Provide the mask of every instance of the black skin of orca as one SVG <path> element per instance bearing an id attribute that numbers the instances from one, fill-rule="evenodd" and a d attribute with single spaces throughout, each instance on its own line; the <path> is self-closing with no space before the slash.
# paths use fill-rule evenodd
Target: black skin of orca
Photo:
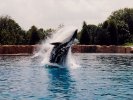
<path id="1" fill-rule="evenodd" d="M 50 63 L 55 63 L 60 65 L 64 65 L 66 62 L 67 55 L 69 50 L 73 43 L 75 38 L 77 37 L 77 30 L 75 30 L 73 35 L 71 39 L 67 42 L 65 43 L 61 43 L 57 42 L 55 43 L 51 43 L 53 46 L 54 44 L 54 46 L 51 52 L 50 59 L 50 61 L 49 59 Z"/>

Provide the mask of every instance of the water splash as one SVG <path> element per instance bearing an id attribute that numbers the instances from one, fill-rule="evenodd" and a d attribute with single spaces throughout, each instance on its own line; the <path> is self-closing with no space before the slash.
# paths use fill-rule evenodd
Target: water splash
<path id="1" fill-rule="evenodd" d="M 72 51 L 70 47 L 67 57 L 67 66 L 70 66 L 70 68 L 75 69 L 79 67 L 80 67 L 80 63 L 78 63 L 79 61 L 80 60 L 76 58 L 71 51 Z"/>
<path id="2" fill-rule="evenodd" d="M 69 39 L 70 39 L 73 34 L 72 34 L 75 30 L 77 28 L 73 27 L 66 27 L 64 28 L 63 28 L 59 30 L 56 32 L 52 33 L 52 36 L 44 41 L 42 42 L 41 47 L 40 47 L 38 52 L 34 54 L 36 55 L 33 56 L 33 58 L 36 57 L 40 57 L 42 59 L 41 64 L 41 65 L 50 64 L 49 60 L 51 51 L 52 51 L 53 47 L 54 46 L 49 43 L 58 42 L 65 42 Z M 67 57 L 67 61 L 66 66 L 69 66 L 71 68 L 75 68 L 79 66 L 74 59 L 74 57 L 72 53 L 71 54 L 71 49 L 70 47 Z"/>

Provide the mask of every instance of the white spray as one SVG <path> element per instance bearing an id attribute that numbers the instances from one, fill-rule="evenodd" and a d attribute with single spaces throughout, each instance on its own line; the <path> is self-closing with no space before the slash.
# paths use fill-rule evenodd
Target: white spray
<path id="1" fill-rule="evenodd" d="M 58 31 L 54 33 L 52 33 L 52 36 L 44 41 L 42 42 L 41 47 L 40 47 L 38 52 L 36 53 L 35 54 L 33 57 L 38 57 L 38 56 L 42 58 L 40 59 L 43 59 L 41 63 L 42 65 L 49 64 L 49 60 L 51 51 L 52 51 L 53 45 L 49 44 L 51 43 L 58 42 L 64 42 L 68 40 L 69 38 L 70 40 L 70 37 L 74 34 L 72 34 L 75 30 L 77 28 L 73 27 L 66 27 L 64 28 L 63 28 Z M 72 68 L 78 67 L 78 63 L 77 65 L 76 63 L 73 56 L 71 52 L 71 48 L 70 47 L 69 52 L 67 56 L 67 65 L 65 66 L 70 66 Z"/>

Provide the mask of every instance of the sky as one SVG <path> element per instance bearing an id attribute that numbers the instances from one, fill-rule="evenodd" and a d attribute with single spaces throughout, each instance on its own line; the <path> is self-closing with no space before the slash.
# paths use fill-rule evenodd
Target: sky
<path id="1" fill-rule="evenodd" d="M 46 29 L 51 28 L 56 28 L 61 24 L 63 24 L 65 26 L 73 26 L 79 28 L 81 28 L 84 20 L 85 22 L 86 20 L 87 24 L 94 24 L 96 25 L 106 20 L 109 15 L 114 11 L 119 9 L 127 7 L 129 8 L 133 8 L 133 0 L 0 0 L 0 16 L 5 16 L 7 15 L 14 19 L 23 29 L 27 30 L 33 25 L 37 26 L 38 28 L 42 28 Z"/>

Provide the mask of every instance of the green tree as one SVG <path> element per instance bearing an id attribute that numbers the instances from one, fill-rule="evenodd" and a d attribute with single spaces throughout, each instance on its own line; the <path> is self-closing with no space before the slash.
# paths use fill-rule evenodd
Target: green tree
<path id="1" fill-rule="evenodd" d="M 107 29 L 109 24 L 107 20 L 102 24 L 101 28 L 102 26 L 102 29 L 106 29 L 105 30 Z"/>
<path id="2" fill-rule="evenodd" d="M 31 33 L 30 40 L 30 44 L 32 45 L 37 44 L 40 40 L 40 38 L 38 30 L 35 26 L 34 27 L 33 25 L 29 31 L 30 35 Z"/>
<path id="3" fill-rule="evenodd" d="M 129 32 L 133 35 L 133 8 L 123 8 L 125 9 L 121 9 L 113 12 L 112 15 L 110 15 L 108 19 L 111 20 L 115 20 L 116 22 L 123 21 L 127 24 L 129 28 Z"/>
<path id="4" fill-rule="evenodd" d="M 90 44 L 90 35 L 88 31 L 88 28 L 86 22 L 84 22 L 83 25 L 80 36 L 80 41 L 79 39 L 81 45 L 82 44 L 86 44 L 86 45 Z"/>
<path id="5" fill-rule="evenodd" d="M 90 44 L 95 44 L 95 40 L 96 36 L 97 26 L 95 25 L 89 25 L 87 26 L 89 37 L 90 35 Z"/>
<path id="6" fill-rule="evenodd" d="M 110 39 L 110 37 L 108 33 L 105 29 L 103 29 L 100 27 L 98 27 L 96 31 L 95 42 L 95 44 L 100 45 L 109 45 L 110 41 L 109 37 Z"/>
<path id="7" fill-rule="evenodd" d="M 118 44 L 121 45 L 127 42 L 130 42 L 131 40 L 131 35 L 130 34 L 128 25 L 123 21 L 119 21 L 118 23 L 117 21 L 118 34 Z"/>
<path id="8" fill-rule="evenodd" d="M 8 16 L 3 16 L 5 17 L 0 17 L 0 44 L 5 44 L 3 45 L 8 44 L 12 45 L 15 44 L 22 44 L 24 34 L 26 34 L 24 32 L 18 24 L 19 23 L 17 23 L 12 19 Z"/>
<path id="9" fill-rule="evenodd" d="M 46 36 L 46 33 L 44 29 L 43 28 L 39 28 L 41 29 L 38 29 L 40 40 L 44 40 Z"/>
<path id="10" fill-rule="evenodd" d="M 117 45 L 118 41 L 118 32 L 116 22 L 114 20 L 110 20 L 108 24 L 107 30 L 108 30 L 110 37 L 110 44 Z"/>
<path id="11" fill-rule="evenodd" d="M 0 38 L 0 43 L 3 45 L 8 45 L 6 44 L 10 45 L 15 44 L 16 40 L 16 38 L 15 40 L 13 35 L 10 35 L 10 32 L 6 30 L 1 30 L 0 34 L 1 40 Z"/>

